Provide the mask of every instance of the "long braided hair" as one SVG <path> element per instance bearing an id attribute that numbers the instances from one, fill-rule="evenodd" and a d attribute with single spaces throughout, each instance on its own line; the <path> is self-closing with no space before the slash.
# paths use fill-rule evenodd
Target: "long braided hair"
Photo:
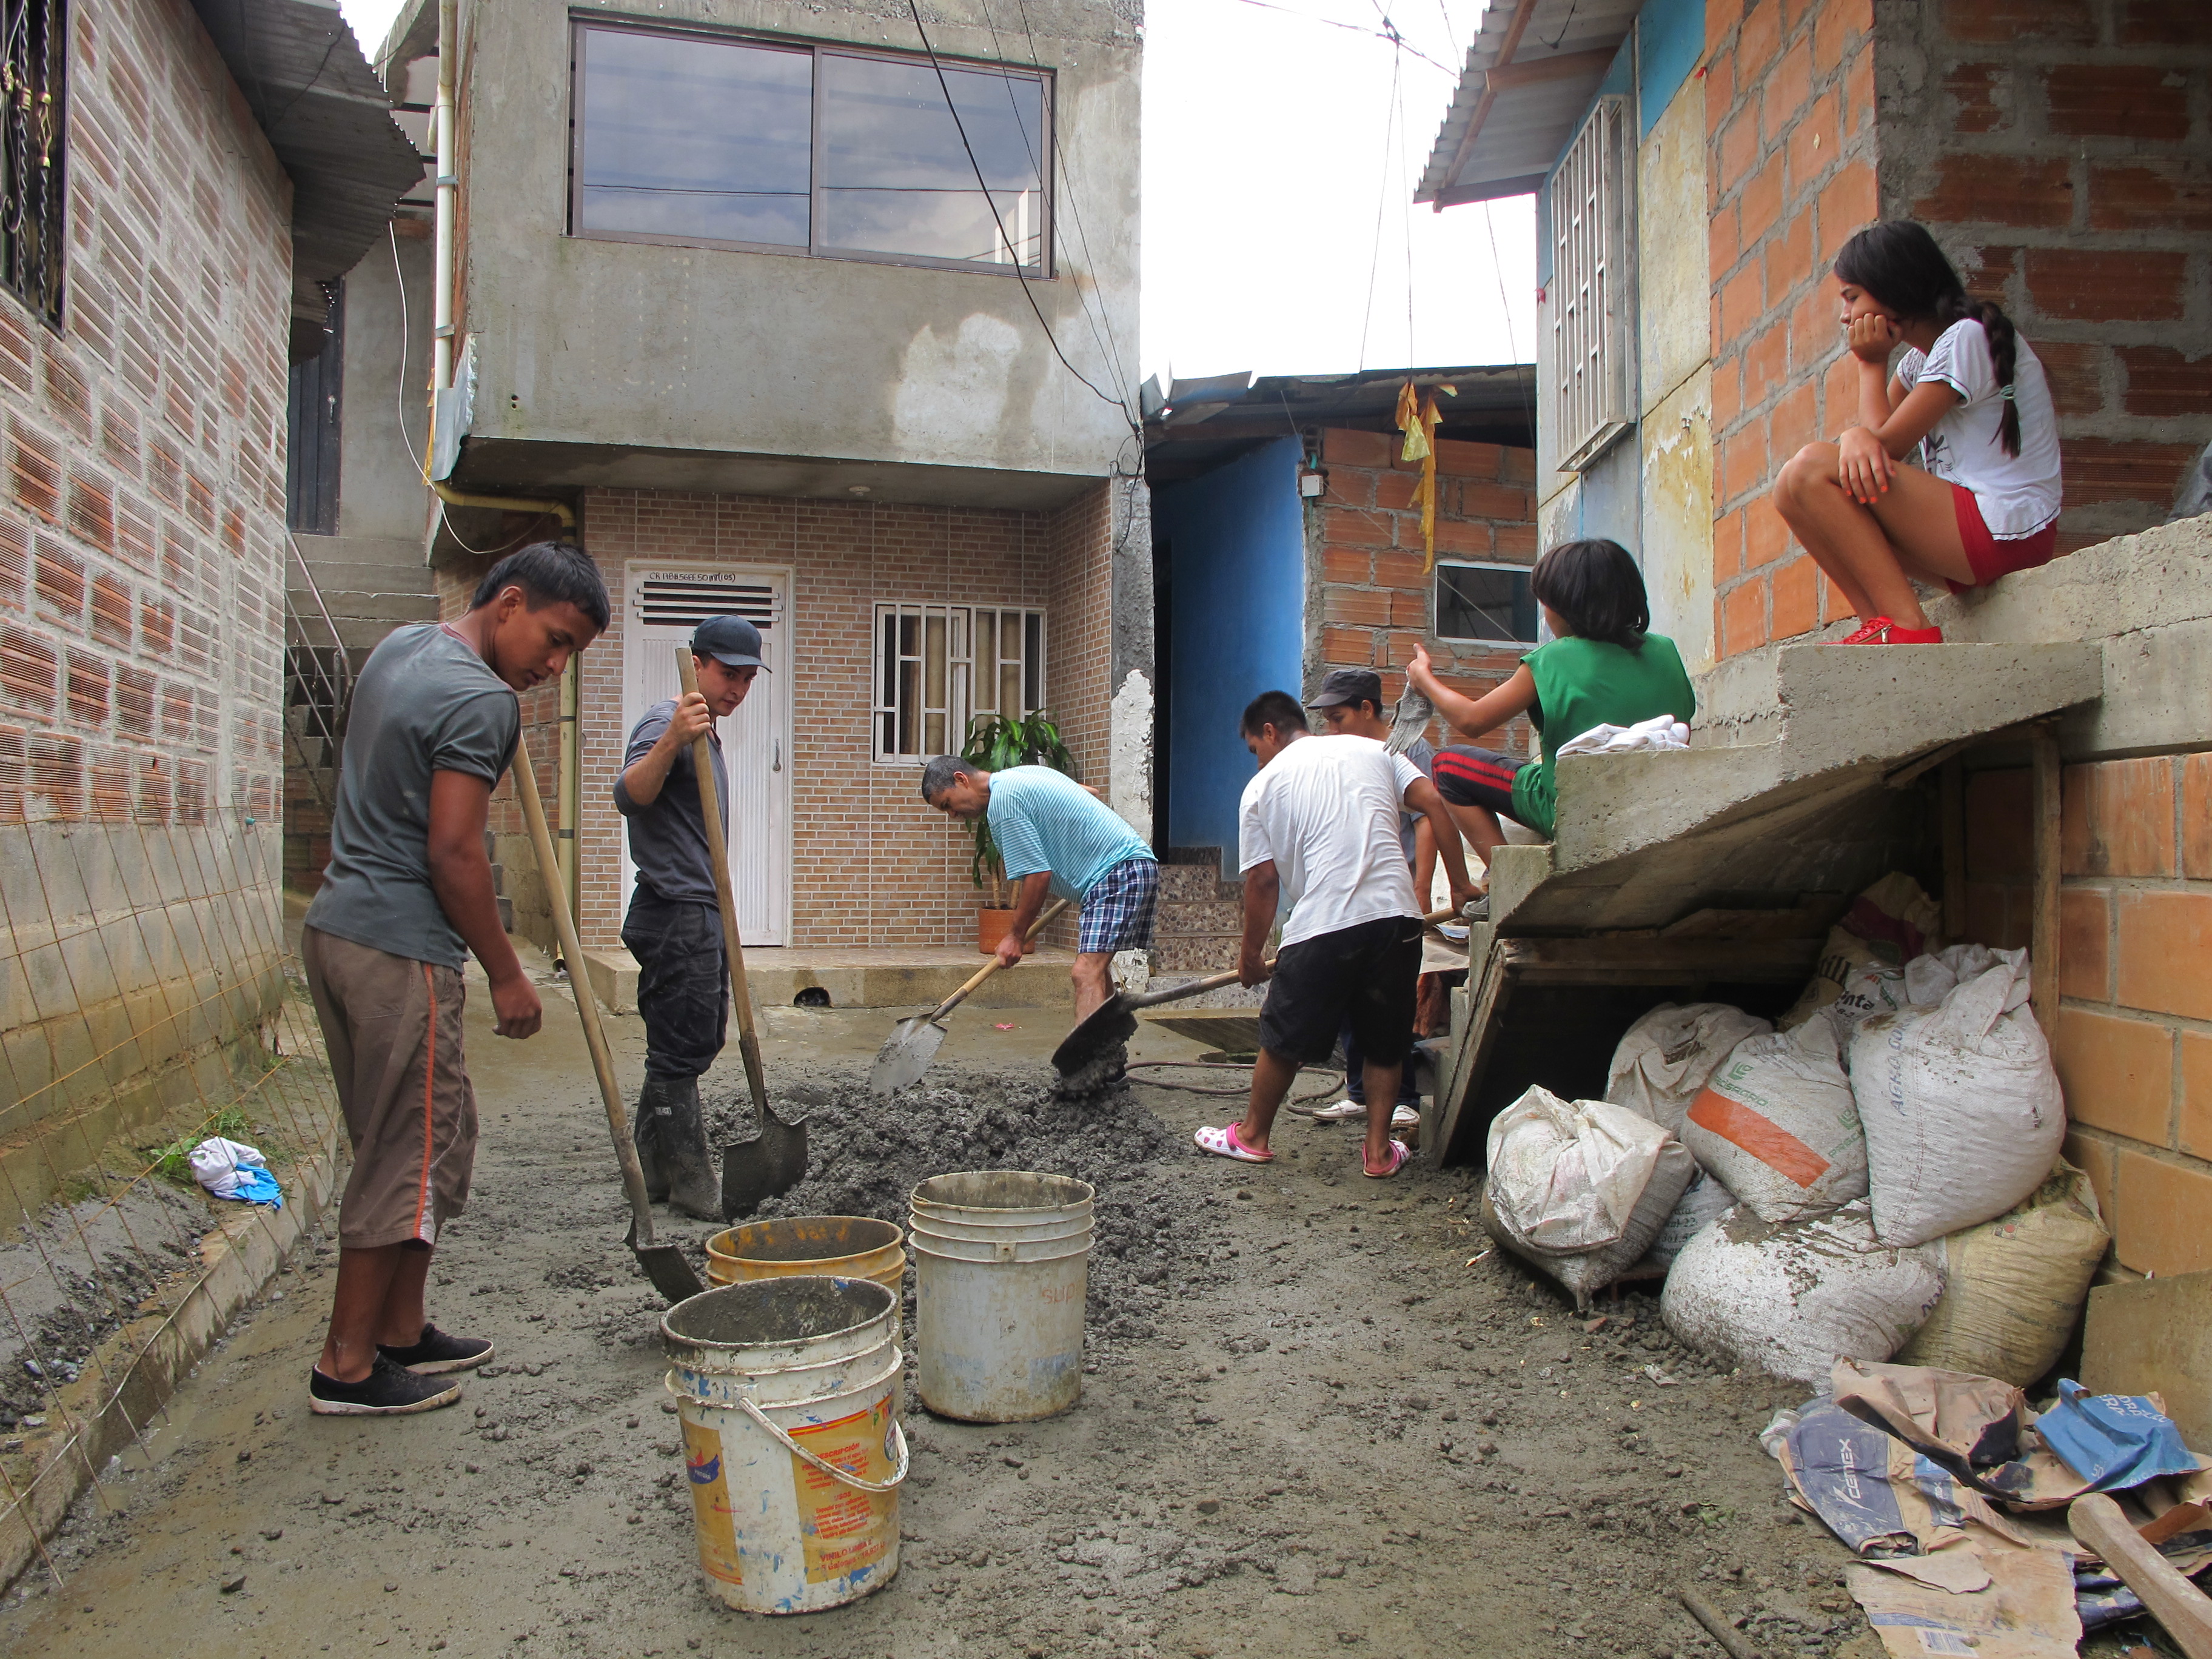
<path id="1" fill-rule="evenodd" d="M 1836 277 L 1859 288 L 1905 320 L 1931 320 L 1942 328 L 1969 319 L 1980 324 L 1985 332 L 2002 400 L 1999 438 L 2007 456 L 2017 457 L 2021 450 L 2020 426 L 2014 392 L 2017 336 L 2014 323 L 1994 301 L 1970 300 L 1956 271 L 1925 228 L 1911 219 L 1879 222 L 1854 234 L 1841 248 L 1832 265 Z"/>

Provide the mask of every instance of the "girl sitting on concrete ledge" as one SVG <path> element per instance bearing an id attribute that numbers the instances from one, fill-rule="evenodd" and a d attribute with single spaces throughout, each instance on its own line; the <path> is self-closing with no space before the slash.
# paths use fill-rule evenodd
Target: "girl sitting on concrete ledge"
<path id="1" fill-rule="evenodd" d="M 1912 583 L 1944 581 L 1958 592 L 2052 558 L 2061 499 L 2059 448 L 2054 409 L 2041 362 L 1996 303 L 1969 300 L 1955 271 L 1924 227 L 1908 220 L 1873 224 L 1844 243 L 1833 266 L 1858 381 L 1858 421 L 1835 442 L 1808 445 L 1782 467 L 1772 494 L 1781 515 L 1863 623 L 1844 644 L 1941 643 L 1941 629 L 1929 625 Z M 1887 362 L 1899 343 L 1909 347 L 1891 375 Z M 1902 462 L 1917 446 L 1921 466 Z"/>
<path id="2" fill-rule="evenodd" d="M 1453 690 L 1438 680 L 1425 647 L 1417 647 L 1407 672 L 1408 683 L 1430 699 L 1458 736 L 1478 739 L 1526 712 L 1541 736 L 1541 757 L 1523 763 L 1502 752 L 1464 744 L 1441 749 L 1434 758 L 1434 782 L 1455 823 L 1486 865 L 1504 836 L 1498 819 L 1508 817 L 1548 838 L 1554 833 L 1554 763 L 1561 745 L 1602 724 L 1629 727 L 1662 714 L 1686 722 L 1695 712 L 1695 695 L 1673 641 L 1650 630 L 1650 608 L 1642 575 L 1628 550 L 1609 539 L 1562 542 L 1542 554 L 1531 571 L 1530 586 L 1553 638 L 1528 653 L 1507 683 L 1476 699 Z"/>

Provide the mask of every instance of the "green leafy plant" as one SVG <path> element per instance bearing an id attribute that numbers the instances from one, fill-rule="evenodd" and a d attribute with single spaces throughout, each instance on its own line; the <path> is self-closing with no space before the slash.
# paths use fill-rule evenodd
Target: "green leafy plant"
<path id="1" fill-rule="evenodd" d="M 252 1125 L 244 1110 L 234 1107 L 223 1109 L 204 1125 L 164 1146 L 142 1149 L 154 1175 L 189 1188 L 197 1184 L 188 1160 L 191 1151 L 202 1141 L 215 1135 L 236 1140 L 252 1133 Z"/>
<path id="2" fill-rule="evenodd" d="M 1075 780 L 1079 775 L 1077 763 L 1049 710 L 1040 709 L 1019 720 L 1002 714 L 979 714 L 971 718 L 962 753 L 962 759 L 992 774 L 1025 763 L 1046 765 Z M 1002 859 L 989 830 L 988 817 L 973 820 L 974 852 L 971 860 L 971 881 L 980 890 L 988 875 L 995 908 L 1006 908 Z"/>

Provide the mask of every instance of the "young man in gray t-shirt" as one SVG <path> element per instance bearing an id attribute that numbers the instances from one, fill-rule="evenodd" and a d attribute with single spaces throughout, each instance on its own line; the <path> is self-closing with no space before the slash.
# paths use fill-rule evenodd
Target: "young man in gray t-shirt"
<path id="1" fill-rule="evenodd" d="M 305 917 L 301 951 L 355 1158 L 340 1207 L 338 1273 L 329 1334 L 310 1378 L 310 1408 L 318 1414 L 402 1414 L 453 1404 L 461 1389 L 448 1376 L 491 1358 L 490 1342 L 442 1334 L 425 1317 L 423 1288 L 441 1227 L 465 1206 L 476 1143 L 476 1109 L 462 1051 L 463 963 L 471 953 L 486 968 L 500 1036 L 524 1039 L 539 1029 L 541 1005 L 501 927 L 484 840 L 490 793 L 515 756 L 520 733 L 519 693 L 555 677 L 608 625 L 606 589 L 589 557 L 571 544 L 538 543 L 495 564 L 458 621 L 398 629 L 374 650 L 356 684 L 349 708 L 325 880 Z"/>

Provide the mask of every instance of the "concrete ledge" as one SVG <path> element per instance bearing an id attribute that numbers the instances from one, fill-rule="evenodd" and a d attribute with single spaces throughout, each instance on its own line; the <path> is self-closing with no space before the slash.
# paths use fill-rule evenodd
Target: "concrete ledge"
<path id="1" fill-rule="evenodd" d="M 586 976 L 592 990 L 603 1007 L 614 1013 L 633 1013 L 636 1012 L 639 964 L 626 947 L 617 946 L 604 949 L 586 948 L 584 951 Z"/>
<path id="2" fill-rule="evenodd" d="M 988 963 L 981 952 L 953 947 L 890 948 L 874 954 L 852 950 L 820 951 L 793 947 L 746 951 L 747 978 L 756 1006 L 791 1006 L 803 990 L 822 989 L 836 1007 L 926 1007 L 942 1000 Z M 1072 951 L 1042 945 L 1017 969 L 994 973 L 970 998 L 971 1006 L 986 1008 L 1053 1008 L 1073 1006 Z"/>

